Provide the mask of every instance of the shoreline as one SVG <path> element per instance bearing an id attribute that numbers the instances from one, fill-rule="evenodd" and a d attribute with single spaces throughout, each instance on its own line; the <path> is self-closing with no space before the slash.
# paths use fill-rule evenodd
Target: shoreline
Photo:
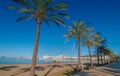
<path id="1" fill-rule="evenodd" d="M 43 76 L 47 74 L 49 76 L 54 76 L 54 74 L 58 73 L 56 74 L 60 73 L 58 74 L 62 74 L 68 69 L 72 69 L 69 65 L 69 63 L 55 63 L 53 64 L 37 64 L 36 67 L 36 74 L 39 76 Z M 6 66 L 6 64 L 2 64 L 2 66 L 0 63 L 0 75 L 3 76 L 29 76 L 30 68 L 31 65 L 29 64 L 11 64 Z M 76 63 L 70 63 L 74 66 L 76 66 Z"/>
<path id="2" fill-rule="evenodd" d="M 54 63 L 52 64 L 37 64 L 36 67 L 36 75 L 41 76 L 46 76 L 44 75 L 51 76 L 65 76 L 67 75 L 63 75 L 68 69 L 72 69 L 77 66 L 77 63 Z M 100 66 L 96 67 L 96 65 L 94 69 L 86 70 L 85 71 L 80 73 L 80 76 L 93 76 L 91 75 L 98 76 L 102 76 L 100 75 L 105 76 L 117 76 L 117 75 L 119 76 L 120 74 L 120 61 L 118 62 L 114 62 L 109 64 L 103 65 L 105 66 Z M 30 68 L 31 64 L 11 64 L 9 65 L 10 64 L 5 65 L 7 64 L 3 64 L 1 65 L 0 63 L 0 75 L 3 76 L 29 76 Z M 112 74 L 114 75 L 111 75 Z"/>

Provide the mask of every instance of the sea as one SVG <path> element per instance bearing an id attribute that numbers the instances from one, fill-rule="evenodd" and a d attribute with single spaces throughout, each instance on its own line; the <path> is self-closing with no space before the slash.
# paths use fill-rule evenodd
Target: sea
<path id="1" fill-rule="evenodd" d="M 15 58 L 0 58 L 0 64 L 31 64 L 32 60 L 33 59 L 29 59 L 19 58 L 21 59 Z M 53 63 L 53 60 L 45 59 L 46 60 L 41 60 L 37 59 L 37 62 L 36 60 L 37 64 L 48 64 Z M 65 60 L 61 60 L 61 62 L 77 62 L 77 60 L 71 60 L 67 59 Z"/>

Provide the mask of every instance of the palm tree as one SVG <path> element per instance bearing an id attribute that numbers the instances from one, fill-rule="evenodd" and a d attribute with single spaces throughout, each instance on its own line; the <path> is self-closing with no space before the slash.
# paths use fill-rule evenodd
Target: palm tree
<path id="1" fill-rule="evenodd" d="M 106 48 L 105 50 L 106 47 L 102 45 L 98 47 L 99 51 L 101 55 L 101 61 L 103 65 L 105 61 L 105 56 Z M 104 54 L 104 59 L 103 57 Z"/>
<path id="2" fill-rule="evenodd" d="M 104 57 L 105 63 L 109 63 L 111 59 L 112 61 L 115 57 L 115 56 L 114 52 L 110 51 L 112 50 L 107 47 L 104 47 L 104 50 L 103 51 Z M 106 59 L 105 57 L 108 56 L 109 56 L 109 59 Z"/>
<path id="3" fill-rule="evenodd" d="M 90 49 L 92 45 L 93 46 L 94 45 L 93 38 L 94 34 L 92 33 L 88 34 L 85 36 L 85 43 L 84 41 L 85 46 L 87 46 L 90 58 L 91 67 L 93 68 L 93 65 L 91 53 Z"/>
<path id="4" fill-rule="evenodd" d="M 65 26 L 65 24 L 63 20 L 63 18 L 69 18 L 69 16 L 62 11 L 67 10 L 67 7 L 65 3 L 63 2 L 58 3 L 54 5 L 52 4 L 51 6 L 51 3 L 53 3 L 53 0 L 11 0 L 14 2 L 21 4 L 20 6 L 13 5 L 9 6 L 6 7 L 9 9 L 14 9 L 18 10 L 18 13 L 24 15 L 22 16 L 16 20 L 17 22 L 25 19 L 29 20 L 30 19 L 35 19 L 37 24 L 36 35 L 35 39 L 34 48 L 32 59 L 31 69 L 30 76 L 34 76 L 35 72 L 36 60 L 38 50 L 38 46 L 40 31 L 40 29 L 42 22 L 46 22 L 48 26 L 49 24 L 49 22 L 53 22 L 54 23 L 58 26 L 61 24 Z"/>
<path id="5" fill-rule="evenodd" d="M 100 53 L 99 46 L 105 43 L 106 40 L 99 35 L 99 33 L 95 35 L 94 38 L 94 45 L 96 46 L 97 54 L 98 66 L 99 64 L 99 62 L 100 58 L 99 60 L 100 55 L 99 57 Z"/>
<path id="6" fill-rule="evenodd" d="M 94 44 L 96 47 L 97 52 L 97 56 L 98 66 L 99 64 L 99 51 L 98 46 L 99 46 L 102 39 L 100 36 L 96 35 L 95 34 L 94 40 Z"/>
<path id="7" fill-rule="evenodd" d="M 78 46 L 78 69 L 82 68 L 80 69 L 83 70 L 82 66 L 83 68 L 83 66 L 80 65 L 80 55 L 81 53 L 80 44 L 84 37 L 86 33 L 90 31 L 92 29 L 87 27 L 88 23 L 85 23 L 81 21 L 77 22 L 73 22 L 71 26 L 69 26 L 68 31 L 68 33 L 64 35 L 67 39 L 71 38 L 75 38 L 77 42 Z"/>

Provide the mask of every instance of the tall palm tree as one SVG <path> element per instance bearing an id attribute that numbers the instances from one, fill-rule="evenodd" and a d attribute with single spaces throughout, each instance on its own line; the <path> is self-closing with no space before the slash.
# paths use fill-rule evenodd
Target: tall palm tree
<path id="1" fill-rule="evenodd" d="M 94 38 L 94 45 L 96 46 L 97 56 L 98 66 L 99 64 L 99 51 L 98 46 L 99 46 L 102 39 L 100 36 L 96 35 Z"/>
<path id="2" fill-rule="evenodd" d="M 77 42 L 78 46 L 78 69 L 82 68 L 80 69 L 83 70 L 82 66 L 83 67 L 84 66 L 80 65 L 80 55 L 81 53 L 80 44 L 84 37 L 86 33 L 90 31 L 92 29 L 87 27 L 88 23 L 85 23 L 81 21 L 76 22 L 78 21 L 74 22 L 73 22 L 71 26 L 69 26 L 68 31 L 68 33 L 64 35 L 67 39 L 71 38 L 75 38 Z"/>
<path id="3" fill-rule="evenodd" d="M 105 56 L 106 48 L 105 50 L 106 47 L 102 45 L 98 47 L 101 57 L 101 61 L 103 65 L 105 61 Z M 103 57 L 104 54 L 104 59 Z"/>
<path id="4" fill-rule="evenodd" d="M 115 57 L 114 51 L 113 53 L 110 48 L 106 47 L 104 47 L 103 54 L 104 54 L 104 58 L 105 63 L 109 63 L 111 59 L 112 61 Z M 106 59 L 105 57 L 108 56 L 109 56 L 109 59 Z"/>
<path id="5" fill-rule="evenodd" d="M 51 2 L 52 4 L 53 2 L 53 0 L 10 0 L 12 1 L 20 4 L 22 4 L 17 6 L 15 5 L 7 6 L 8 9 L 14 9 L 18 10 L 18 13 L 24 15 L 22 16 L 16 20 L 17 22 L 25 19 L 29 20 L 30 19 L 35 19 L 37 24 L 36 34 L 34 48 L 32 59 L 31 69 L 30 76 L 34 76 L 35 72 L 36 61 L 38 49 L 38 45 L 40 32 L 40 29 L 42 22 L 46 22 L 48 26 L 49 24 L 49 22 L 53 22 L 54 23 L 58 26 L 61 24 L 65 26 L 65 24 L 63 20 L 63 18 L 69 18 L 69 16 L 63 12 L 65 11 L 63 10 L 67 10 L 67 7 L 65 3 L 63 2 L 58 3 L 53 5 L 53 4 L 51 6 Z"/>
<path id="6" fill-rule="evenodd" d="M 97 54 L 97 58 L 98 64 L 99 66 L 99 62 L 100 58 L 99 60 L 100 54 L 99 46 L 105 43 L 105 39 L 103 38 L 98 34 L 97 33 L 94 37 L 94 45 L 96 46 Z"/>
<path id="7" fill-rule="evenodd" d="M 94 34 L 92 33 L 88 33 L 90 34 L 86 34 L 85 39 L 85 43 L 84 41 L 85 46 L 87 46 L 90 58 L 91 67 L 93 68 L 93 63 L 91 53 L 90 48 L 94 45 L 93 38 Z"/>

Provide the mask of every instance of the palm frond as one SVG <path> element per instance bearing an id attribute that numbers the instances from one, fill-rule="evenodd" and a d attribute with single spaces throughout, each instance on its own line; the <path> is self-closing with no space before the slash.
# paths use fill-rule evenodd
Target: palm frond
<path id="1" fill-rule="evenodd" d="M 57 23 L 57 25 L 60 24 L 64 26 L 65 27 L 66 26 L 64 22 L 62 20 L 58 19 L 54 20 L 53 19 L 53 23 Z"/>
<path id="2" fill-rule="evenodd" d="M 53 1 L 54 0 L 31 0 L 31 1 L 35 7 L 36 10 L 45 9 L 46 10 Z"/>
<path id="3" fill-rule="evenodd" d="M 45 10 L 53 1 L 54 0 L 46 0 L 46 3 L 45 1 L 44 5 Z"/>
<path id="4" fill-rule="evenodd" d="M 84 40 L 85 35 L 92 30 L 94 30 L 92 28 L 88 28 L 86 24 L 87 23 L 85 23 L 82 21 L 78 22 L 73 22 L 71 26 L 68 27 L 68 34 L 65 34 L 65 37 L 68 38 L 76 38 L 74 39 L 79 40 L 78 38 L 80 38 L 80 41 L 83 40 Z"/>
<path id="5" fill-rule="evenodd" d="M 26 19 L 29 20 L 35 18 L 36 18 L 34 14 L 32 14 Z"/>
<path id="6" fill-rule="evenodd" d="M 55 20 L 52 20 L 57 23 L 62 24 L 64 26 L 66 26 L 63 20 L 61 19 L 63 18 L 61 18 L 56 15 L 51 15 L 50 17 Z"/>
<path id="7" fill-rule="evenodd" d="M 33 18 L 37 19 L 35 18 L 39 18 L 39 20 L 40 20 L 47 23 L 48 26 L 49 23 L 48 22 L 50 21 L 54 23 L 58 26 L 61 25 L 65 26 L 65 21 L 64 23 L 63 18 L 69 18 L 69 16 L 62 11 L 60 11 L 64 9 L 65 11 L 67 8 L 67 7 L 65 3 L 61 2 L 56 4 L 52 6 L 51 3 L 54 1 L 52 0 L 10 0 L 12 1 L 23 5 L 24 6 L 17 5 L 19 6 L 7 6 L 8 9 L 17 9 L 17 12 L 21 14 L 25 15 L 27 16 L 23 16 L 19 18 L 16 20 L 17 22 L 22 20 L 24 19 L 28 19 L 28 20 Z M 55 10 L 58 12 L 53 12 L 53 10 Z"/>
<path id="8" fill-rule="evenodd" d="M 30 9 L 22 8 L 18 10 L 18 13 L 24 13 L 28 14 L 35 13 Z"/>
<path id="9" fill-rule="evenodd" d="M 70 34 L 64 34 L 64 38 L 65 37 L 69 38 L 73 36 Z"/>
<path id="10" fill-rule="evenodd" d="M 69 19 L 69 16 L 67 14 L 59 12 L 58 15 L 59 15 L 68 19 Z"/>
<path id="11" fill-rule="evenodd" d="M 50 25 L 48 20 L 45 20 L 45 21 L 48 26 L 50 26 Z"/>
<path id="12" fill-rule="evenodd" d="M 45 10 L 53 12 L 56 11 L 67 10 L 67 7 L 65 3 L 63 2 L 61 2 Z"/>
<path id="13" fill-rule="evenodd" d="M 11 1 L 19 3 L 25 6 L 30 6 L 28 2 L 25 0 L 13 0 Z"/>
<path id="14" fill-rule="evenodd" d="M 22 21 L 22 20 L 30 18 L 26 16 L 22 16 L 20 17 L 17 19 L 16 18 L 16 22 Z"/>
<path id="15" fill-rule="evenodd" d="M 94 30 L 94 28 L 87 28 L 86 31 L 87 32 Z"/>
<path id="16" fill-rule="evenodd" d="M 61 25 L 55 20 L 48 20 L 55 24 L 59 27 Z"/>
<path id="17" fill-rule="evenodd" d="M 19 9 L 21 7 L 15 6 L 6 6 L 7 9 Z"/>

